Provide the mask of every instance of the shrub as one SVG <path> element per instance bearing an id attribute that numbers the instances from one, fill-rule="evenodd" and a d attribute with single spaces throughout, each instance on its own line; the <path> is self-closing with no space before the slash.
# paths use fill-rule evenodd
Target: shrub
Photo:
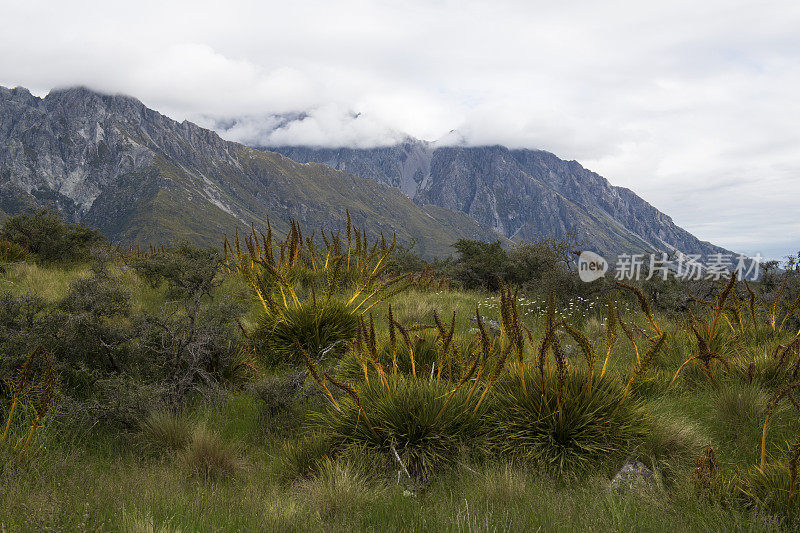
<path id="1" fill-rule="evenodd" d="M 214 396 L 227 379 L 239 380 L 251 374 L 238 372 L 235 367 L 248 363 L 242 352 L 236 319 L 241 313 L 241 304 L 222 295 L 206 304 L 183 302 L 185 313 L 178 313 L 165 308 L 160 314 L 146 314 L 136 317 L 136 333 L 140 362 L 151 362 L 140 370 L 149 379 L 162 383 L 167 391 L 167 401 L 173 405 L 179 405 L 193 394 L 200 394 L 206 397 Z"/>
<path id="2" fill-rule="evenodd" d="M 89 260 L 91 247 L 104 242 L 104 237 L 95 229 L 82 225 L 66 224 L 57 212 L 49 210 L 42 210 L 12 216 L 6 219 L 0 229 L 0 238 L 16 245 L 23 247 L 36 255 L 41 261 L 49 263 L 71 263 Z"/>
<path id="3" fill-rule="evenodd" d="M 644 413 L 636 402 L 625 396 L 624 387 L 607 377 L 596 378 L 589 388 L 585 374 L 576 371 L 568 374 L 564 382 L 561 403 L 558 402 L 556 375 L 545 378 L 543 391 L 541 377 L 532 371 L 525 374 L 525 387 L 518 378 L 509 378 L 495 385 L 492 406 L 487 409 L 493 448 L 501 454 L 529 460 L 557 474 L 573 471 L 584 471 L 597 466 L 599 462 L 618 459 L 628 453 L 644 433 Z"/>
<path id="4" fill-rule="evenodd" d="M 181 456 L 184 463 L 191 474 L 206 479 L 215 479 L 236 474 L 239 469 L 239 461 L 234 452 L 218 435 L 199 425 L 193 431 L 190 442 Z"/>
<path id="5" fill-rule="evenodd" d="M 435 382 L 398 375 L 389 378 L 387 388 L 375 380 L 362 385 L 358 392 L 366 419 L 358 405 L 349 398 L 340 402 L 341 412 L 330 410 L 312 416 L 312 422 L 331 436 L 335 446 L 359 445 L 384 454 L 392 460 L 396 460 L 395 452 L 413 480 L 428 480 L 434 471 L 453 464 L 461 452 L 477 445 L 480 434 L 479 415 L 475 413 L 476 397 L 470 397 L 464 387 L 458 390 L 448 402 L 449 384 L 438 390 Z"/>
<path id="6" fill-rule="evenodd" d="M 186 416 L 173 410 L 157 410 L 150 413 L 142 423 L 142 431 L 149 445 L 156 449 L 165 449 L 169 451 L 179 451 L 185 449 L 192 438 L 193 426 Z"/>
<path id="7" fill-rule="evenodd" d="M 316 361 L 327 348 L 336 347 L 330 354 L 342 353 L 346 343 L 355 337 L 358 326 L 357 314 L 337 299 L 332 299 L 325 304 L 308 301 L 303 302 L 299 305 L 287 307 L 280 312 L 265 315 L 252 337 L 259 343 L 266 363 L 271 365 L 290 364 L 294 365 L 303 364 L 303 360 L 296 347 L 296 342 Z"/>
<path id="8" fill-rule="evenodd" d="M 14 242 L 6 240 L 0 240 L 0 263 L 7 262 L 13 262 L 27 260 L 30 256 L 30 254 L 26 247 Z"/>
<path id="9" fill-rule="evenodd" d="M 279 434 L 292 429 L 296 429 L 301 425 L 305 410 L 311 405 L 319 406 L 320 401 L 322 401 L 322 392 L 316 387 L 306 387 L 304 382 L 305 378 L 305 371 L 282 376 L 272 375 L 254 385 L 254 389 L 258 397 L 263 403 L 263 424 L 267 433 L 272 434 Z"/>
<path id="10" fill-rule="evenodd" d="M 166 283 L 172 296 L 189 300 L 197 299 L 205 295 L 210 295 L 211 290 L 219 283 L 216 279 L 222 260 L 218 251 L 212 248 L 202 248 L 185 242 L 174 248 L 168 248 L 148 256 L 134 257 L 131 261 L 132 266 L 140 276 L 154 287 L 158 286 L 162 283 Z"/>
<path id="11" fill-rule="evenodd" d="M 455 268 L 455 277 L 466 289 L 487 289 L 493 291 L 499 289 L 503 279 L 507 258 L 506 252 L 499 241 L 489 243 L 473 240 L 461 239 L 452 245 L 459 254 L 459 261 Z"/>

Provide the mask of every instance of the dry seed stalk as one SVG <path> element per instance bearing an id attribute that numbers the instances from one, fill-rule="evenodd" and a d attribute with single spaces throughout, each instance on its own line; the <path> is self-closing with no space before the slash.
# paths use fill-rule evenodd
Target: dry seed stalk
<path id="1" fill-rule="evenodd" d="M 310 373 L 315 380 L 325 392 L 334 408 L 341 413 L 341 410 L 333 395 L 325 384 L 318 372 L 316 366 L 306 351 L 301 347 L 299 340 L 295 339 L 296 347 L 299 352 L 302 356 Z"/>
<path id="2" fill-rule="evenodd" d="M 657 354 L 663 346 L 667 335 L 663 332 L 652 344 L 652 345 L 638 364 L 634 368 L 629 379 L 624 392 L 623 399 L 626 398 L 631 389 L 634 380 L 645 372 Z"/>
<path id="3" fill-rule="evenodd" d="M 795 381 L 784 386 L 773 396 L 768 405 L 765 417 L 765 420 L 762 431 L 762 437 L 760 461 L 759 468 L 763 471 L 765 465 L 766 447 L 766 439 L 769 422 L 781 399 L 787 395 L 792 393 L 794 389 L 800 388 L 800 381 Z"/>
<path id="4" fill-rule="evenodd" d="M 587 382 L 588 387 L 591 389 L 592 376 L 593 374 L 596 355 L 594 347 L 587 337 L 579 330 L 570 324 L 567 320 L 563 320 L 561 323 L 569 335 L 573 337 L 583 352 L 586 360 L 588 377 Z"/>
<path id="5" fill-rule="evenodd" d="M 352 386 L 346 383 L 338 381 L 329 375 L 326 371 L 322 371 L 327 380 L 337 387 L 346 392 L 354 401 L 359 410 L 359 413 L 364 416 L 365 423 L 370 431 L 377 436 L 377 434 L 370 422 L 362 404 L 360 397 Z"/>
<path id="6" fill-rule="evenodd" d="M 771 308 L 770 319 L 770 324 L 774 332 L 776 328 L 777 313 L 779 302 L 788 281 L 788 273 L 784 278 L 782 283 L 775 297 Z"/>
<path id="7" fill-rule="evenodd" d="M 389 325 L 390 347 L 392 359 L 393 371 L 393 375 L 397 375 L 398 370 L 397 357 L 397 347 L 395 329 L 395 321 L 393 316 L 391 304 L 388 307 L 388 314 L 387 316 Z"/>
<path id="8" fill-rule="evenodd" d="M 649 303 L 647 299 L 639 288 L 634 286 L 623 283 L 619 281 L 615 281 L 617 285 L 630 291 L 634 292 L 639 302 L 641 310 L 645 314 L 657 335 L 659 335 L 663 332 L 655 322 L 652 315 Z"/>
<path id="9" fill-rule="evenodd" d="M 616 343 L 617 334 L 616 329 L 617 320 L 625 329 L 618 311 L 610 297 L 607 296 L 607 309 L 608 311 L 606 331 L 606 354 L 601 372 L 600 378 L 603 378 L 607 369 L 607 366 Z M 637 350 L 637 361 L 638 359 L 638 348 Z"/>
<path id="10" fill-rule="evenodd" d="M 36 357 L 40 352 L 44 352 L 44 348 L 40 345 L 35 348 L 28 356 L 17 371 L 15 377 L 8 381 L 8 385 L 12 396 L 12 405 L 10 409 L 4 431 L 0 442 L 5 441 L 9 431 L 11 421 L 17 405 L 30 391 L 32 387 L 32 366 Z"/>

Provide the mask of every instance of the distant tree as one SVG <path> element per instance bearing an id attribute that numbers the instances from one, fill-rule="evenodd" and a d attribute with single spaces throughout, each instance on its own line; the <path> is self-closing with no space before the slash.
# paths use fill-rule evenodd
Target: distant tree
<path id="1" fill-rule="evenodd" d="M 420 257 L 414 250 L 414 243 L 408 246 L 398 244 L 390 256 L 389 255 L 387 270 L 399 273 L 420 272 L 430 264 Z"/>
<path id="2" fill-rule="evenodd" d="M 455 268 L 455 278 L 462 283 L 464 287 L 469 289 L 484 288 L 490 290 L 497 290 L 504 277 L 508 257 L 499 240 L 492 243 L 462 239 L 456 242 L 453 246 L 459 254 L 459 258 Z"/>

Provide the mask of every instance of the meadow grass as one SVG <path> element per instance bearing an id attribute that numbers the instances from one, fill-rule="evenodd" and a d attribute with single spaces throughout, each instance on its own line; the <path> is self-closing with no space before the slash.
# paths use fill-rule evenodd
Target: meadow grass
<path id="1" fill-rule="evenodd" d="M 65 297 L 73 281 L 90 276 L 90 268 L 86 265 L 78 265 L 71 267 L 44 265 L 31 262 L 21 262 L 7 265 L 5 273 L 1 277 L 9 283 L 3 283 L 4 288 L 9 289 L 14 295 L 32 294 L 50 301 L 55 301 Z"/>
<path id="2" fill-rule="evenodd" d="M 119 432 L 100 427 L 77 431 L 52 421 L 42 428 L 28 453 L 22 454 L 9 444 L 0 444 L 0 531 L 539 531 L 783 531 L 798 527 L 750 502 L 737 489 L 758 462 L 765 410 L 775 388 L 768 375 L 771 352 L 785 338 L 759 334 L 747 339 L 732 359 L 732 370 L 719 373 L 713 385 L 698 367 L 688 366 L 670 386 L 676 368 L 693 352 L 693 341 L 683 326 L 658 316 L 668 338 L 645 377 L 630 392 L 647 416 L 644 432 L 627 451 L 653 468 L 659 481 L 651 489 L 631 494 L 614 494 L 609 488 L 609 475 L 626 457 L 619 456 L 607 471 L 587 471 L 571 476 L 554 476 L 528 460 L 491 454 L 456 455 L 423 485 L 411 485 L 398 474 L 397 464 L 382 464 L 367 452 L 334 453 L 329 437 L 314 435 L 305 423 L 286 432 L 274 431 L 280 420 L 269 416 L 254 387 L 226 390 L 217 401 L 190 403 L 180 415 L 151 414 L 151 430 Z M 412 289 L 372 308 L 376 324 L 384 322 L 390 302 L 396 320 L 402 324 L 432 323 L 435 310 L 447 321 L 456 310 L 456 343 L 466 344 L 477 335 L 471 317 L 477 307 L 485 317 L 500 320 L 499 297 L 482 292 Z M 91 274 L 85 266 L 66 270 L 17 263 L 5 275 L 15 283 L 5 288 L 17 294 L 33 292 L 52 301 L 65 296 L 71 282 Z M 767 455 L 778 463 L 800 430 L 797 414 L 784 404 L 774 413 L 767 440 Z M 167 300 L 164 287 L 150 287 L 128 269 L 117 272 L 131 292 L 135 309 L 156 312 Z M 710 445 L 718 460 L 719 485 L 711 495 L 695 482 L 696 462 Z M 631 344 L 621 334 L 608 367 L 608 373 L 623 384 L 637 358 Z M 574 317 L 602 353 L 603 313 L 584 301 L 573 306 L 588 309 Z M 252 305 L 242 321 L 246 328 L 255 323 L 257 308 L 240 279 L 230 278 L 214 291 L 234 296 Z M 521 305 L 521 319 L 537 340 L 543 335 L 543 302 L 532 300 Z M 632 308 L 622 309 L 623 320 L 645 327 L 649 324 Z M 568 357 L 570 368 L 584 365 L 579 349 Z M 749 361 L 757 361 L 756 377 L 748 381 L 745 370 Z M 533 365 L 537 346 L 525 345 L 525 360 Z M 153 441 L 161 451 L 152 454 Z"/>

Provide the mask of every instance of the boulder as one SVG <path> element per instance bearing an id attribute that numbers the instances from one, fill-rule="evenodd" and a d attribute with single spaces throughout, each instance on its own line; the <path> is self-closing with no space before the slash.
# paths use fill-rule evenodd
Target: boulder
<path id="1" fill-rule="evenodd" d="M 655 477 L 654 472 L 641 462 L 631 458 L 629 458 L 611 481 L 611 488 L 618 493 L 623 493 L 648 487 L 652 485 L 655 481 Z"/>

